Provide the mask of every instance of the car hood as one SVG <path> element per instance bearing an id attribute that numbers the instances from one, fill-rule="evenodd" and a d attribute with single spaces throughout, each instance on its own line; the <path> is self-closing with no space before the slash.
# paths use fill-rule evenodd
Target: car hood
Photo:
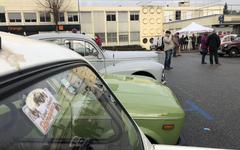
<path id="1" fill-rule="evenodd" d="M 106 82 L 107 82 L 111 89 L 131 115 L 131 116 L 135 118 L 161 118 L 167 117 L 180 118 L 184 117 L 184 113 L 176 97 L 168 87 L 163 85 L 157 81 L 149 78 L 137 76 L 110 75 L 105 75 L 104 78 Z"/>
<path id="2" fill-rule="evenodd" d="M 116 59 L 129 59 L 127 58 L 134 59 L 132 58 L 136 59 L 138 58 L 142 60 L 143 59 L 147 59 L 152 58 L 150 59 L 156 58 L 157 60 L 158 56 L 158 53 L 157 53 L 153 51 L 113 51 L 105 50 L 104 53 L 105 57 L 108 58 L 112 58 L 114 57 Z"/>

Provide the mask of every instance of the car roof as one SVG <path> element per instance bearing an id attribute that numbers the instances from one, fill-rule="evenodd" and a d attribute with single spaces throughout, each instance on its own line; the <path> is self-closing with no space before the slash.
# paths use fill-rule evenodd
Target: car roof
<path id="1" fill-rule="evenodd" d="M 10 73 L 37 66 L 52 63 L 56 63 L 61 61 L 78 60 L 82 60 L 86 61 L 83 57 L 76 53 L 66 48 L 53 44 L 45 42 L 35 40 L 27 38 L 23 36 L 15 35 L 9 33 L 1 32 L 0 33 L 1 41 L 2 45 L 1 43 L 2 48 L 0 50 L 0 76 L 6 75 Z"/>
<path id="2" fill-rule="evenodd" d="M 76 33 L 60 32 L 59 33 L 55 32 L 48 32 L 50 33 L 45 33 L 35 34 L 28 37 L 31 38 L 36 39 L 40 40 L 38 39 L 53 38 L 57 38 L 55 37 L 62 38 L 66 37 L 71 38 L 77 38 L 86 39 L 92 41 L 93 41 L 93 38 L 90 36 Z"/>

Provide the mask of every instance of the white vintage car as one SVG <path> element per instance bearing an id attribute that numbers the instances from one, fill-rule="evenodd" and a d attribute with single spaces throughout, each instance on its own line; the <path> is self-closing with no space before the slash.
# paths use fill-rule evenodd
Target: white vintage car
<path id="1" fill-rule="evenodd" d="M 165 82 L 164 67 L 160 62 L 159 53 L 151 51 L 112 51 L 101 49 L 95 42 L 91 37 L 84 35 L 80 34 L 68 33 L 45 33 L 39 34 L 29 36 L 29 38 L 47 41 L 55 43 L 64 46 L 77 52 L 83 56 L 94 65 L 95 68 L 101 73 L 112 73 L 117 74 L 134 75 L 138 75 L 147 76 L 163 82 Z"/>
<path id="2" fill-rule="evenodd" d="M 106 150 L 205 150 L 210 150 L 210 148 L 204 148 L 177 146 L 159 145 L 151 144 L 105 82 L 90 64 L 89 62 L 79 55 L 59 46 L 29 39 L 23 37 L 0 32 L 0 62 L 0 93 L 1 97 L 0 102 L 0 132 L 0 150 L 46 150 L 64 150 L 83 149 Z"/>

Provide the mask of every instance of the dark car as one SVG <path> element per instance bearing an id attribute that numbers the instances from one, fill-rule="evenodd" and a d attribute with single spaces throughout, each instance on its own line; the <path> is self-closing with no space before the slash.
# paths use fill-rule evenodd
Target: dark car
<path id="1" fill-rule="evenodd" d="M 220 49 L 219 49 L 218 53 L 220 56 L 229 55 L 230 57 L 234 57 L 239 55 L 240 53 L 240 37 L 236 37 L 234 40 L 227 42 L 221 45 Z"/>

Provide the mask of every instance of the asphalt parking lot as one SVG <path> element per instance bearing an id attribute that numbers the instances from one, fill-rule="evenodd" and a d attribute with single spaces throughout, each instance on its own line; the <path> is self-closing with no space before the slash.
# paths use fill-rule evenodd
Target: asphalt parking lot
<path id="1" fill-rule="evenodd" d="M 201 55 L 198 53 L 186 53 L 179 57 L 173 58 L 172 62 L 174 69 L 166 72 L 167 76 L 168 86 L 170 86 L 180 100 L 181 103 L 186 113 L 185 124 L 182 133 L 182 145 L 196 146 L 218 148 L 240 149 L 240 57 L 236 58 L 230 58 L 228 57 L 220 58 L 221 65 L 209 65 L 211 64 L 204 65 L 200 64 L 200 59 Z M 207 62 L 209 62 L 209 58 L 207 56 Z"/>

